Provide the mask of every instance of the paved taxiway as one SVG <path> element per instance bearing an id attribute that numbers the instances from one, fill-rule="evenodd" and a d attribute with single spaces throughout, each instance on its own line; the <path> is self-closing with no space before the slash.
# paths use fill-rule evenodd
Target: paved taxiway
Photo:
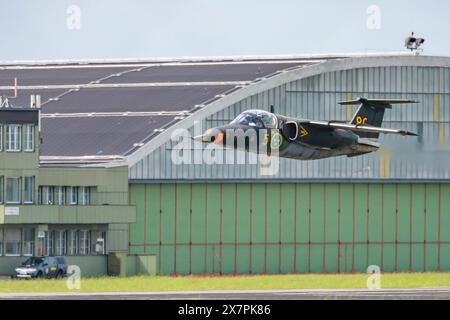
<path id="1" fill-rule="evenodd" d="M 138 292 L 128 293 L 122 292 L 104 293 L 100 292 L 96 293 L 14 293 L 0 294 L 0 300 L 79 300 L 125 300 L 129 299 L 138 300 L 189 300 L 206 299 L 213 300 L 217 299 L 250 300 L 289 300 L 332 299 L 337 300 L 360 299 L 365 300 L 378 299 L 396 300 L 419 299 L 429 299 L 450 300 L 450 288 L 422 288 L 408 289 L 379 289 L 375 290 L 359 289 L 315 289 L 307 290 L 303 289 L 299 290 L 259 290 L 237 291 L 200 291 L 178 292 Z"/>

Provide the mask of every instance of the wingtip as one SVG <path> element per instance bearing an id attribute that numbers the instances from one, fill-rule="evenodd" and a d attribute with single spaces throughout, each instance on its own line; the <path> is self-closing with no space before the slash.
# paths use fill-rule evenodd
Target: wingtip
<path id="1" fill-rule="evenodd" d="M 417 137 L 420 135 L 414 132 L 406 131 L 405 130 L 405 135 L 413 136 L 417 136 Z"/>

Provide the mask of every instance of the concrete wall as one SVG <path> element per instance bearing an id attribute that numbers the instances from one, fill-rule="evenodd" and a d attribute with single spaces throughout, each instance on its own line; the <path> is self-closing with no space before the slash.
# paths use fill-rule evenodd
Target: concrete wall
<path id="1" fill-rule="evenodd" d="M 81 277 L 90 277 L 107 276 L 107 256 L 66 256 L 69 265 L 76 265 L 80 267 L 81 271 Z"/>

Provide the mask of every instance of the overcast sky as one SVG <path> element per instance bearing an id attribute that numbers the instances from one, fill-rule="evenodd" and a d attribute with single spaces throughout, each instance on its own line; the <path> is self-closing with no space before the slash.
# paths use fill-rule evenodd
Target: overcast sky
<path id="1" fill-rule="evenodd" d="M 434 0 L 371 0 L 309 0 L 125 0 L 0 0 L 0 37 L 1 41 L 0 60 L 45 59 L 123 58 L 173 57 L 190 56 L 289 54 L 376 51 L 402 51 L 404 39 L 412 30 L 425 38 L 424 53 L 438 55 L 450 55 L 450 42 L 447 35 L 450 30 L 450 1 Z"/>

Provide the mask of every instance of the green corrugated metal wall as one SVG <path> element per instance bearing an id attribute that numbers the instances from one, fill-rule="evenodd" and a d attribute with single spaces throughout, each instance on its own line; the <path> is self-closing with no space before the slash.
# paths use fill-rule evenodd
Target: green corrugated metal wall
<path id="1" fill-rule="evenodd" d="M 282 183 L 231 183 L 187 184 L 131 184 L 130 189 L 130 200 L 137 208 L 137 223 L 130 225 L 130 252 L 137 254 L 155 254 L 160 274 L 233 274 L 330 272 L 365 272 L 368 265 L 379 265 L 385 272 L 406 271 L 450 271 L 450 201 L 450 184 L 430 184 L 388 183 L 384 184 Z"/>

